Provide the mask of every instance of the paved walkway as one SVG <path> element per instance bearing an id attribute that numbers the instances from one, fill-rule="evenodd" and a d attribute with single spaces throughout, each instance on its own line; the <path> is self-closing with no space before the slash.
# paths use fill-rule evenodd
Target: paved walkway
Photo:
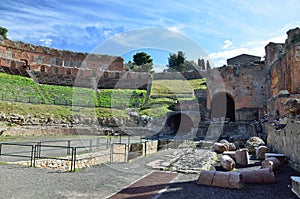
<path id="1" fill-rule="evenodd" d="M 156 196 L 158 196 L 159 192 L 160 192 L 166 188 L 170 182 L 172 180 L 178 175 L 177 173 L 163 172 L 154 172 L 143 178 L 126 188 L 122 190 L 110 197 L 108 198 L 111 199 L 121 199 L 132 198 L 139 199 L 137 198 L 144 199 L 150 199 Z"/>
<path id="2" fill-rule="evenodd" d="M 138 158 L 127 163 L 121 163 L 105 164 L 83 169 L 79 172 L 60 172 L 52 170 L 36 168 L 30 168 L 14 165 L 0 164 L 0 188 L 1 198 L 81 198 L 105 198 L 109 197 L 151 173 L 153 171 L 151 167 L 146 166 L 148 163 L 165 156 L 170 155 L 177 151 L 179 149 L 169 149 L 153 154 L 150 156 Z"/>
<path id="3" fill-rule="evenodd" d="M 88 168 L 83 169 L 79 172 L 59 172 L 51 170 L 35 168 L 30 168 L 14 165 L 0 164 L 0 198 L 56 198 L 108 198 L 132 185 L 147 176 L 154 171 L 149 165 L 155 162 L 159 162 L 167 168 L 174 159 L 186 160 L 183 165 L 188 165 L 185 163 L 191 163 L 188 159 L 199 157 L 199 154 L 207 154 L 200 151 L 196 151 L 194 156 L 188 152 L 189 155 L 183 156 L 182 149 L 169 149 L 148 156 L 135 159 L 127 163 L 104 164 Z M 208 199 L 229 198 L 233 199 L 238 198 L 250 199 L 255 198 L 260 199 L 273 198 L 297 198 L 291 191 L 289 186 L 291 185 L 290 176 L 300 174 L 285 166 L 276 173 L 277 182 L 272 184 L 262 184 L 246 185 L 242 190 L 234 190 L 212 187 L 200 186 L 195 183 L 199 174 L 187 173 L 180 173 L 172 180 L 167 189 L 163 191 L 159 197 L 160 199 L 175 198 L 204 198 Z M 139 191 L 143 192 L 142 187 L 139 187 Z"/>

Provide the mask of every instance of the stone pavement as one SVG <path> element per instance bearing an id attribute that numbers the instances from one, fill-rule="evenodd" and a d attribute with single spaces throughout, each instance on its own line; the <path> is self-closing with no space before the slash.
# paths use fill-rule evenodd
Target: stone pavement
<path id="1" fill-rule="evenodd" d="M 146 165 L 158 165 L 157 162 L 161 162 L 160 167 L 166 165 L 165 170 L 174 170 L 175 167 L 180 169 L 193 170 L 194 166 L 187 168 L 188 159 L 192 159 L 192 155 L 186 156 L 183 154 L 189 149 L 181 149 L 177 148 L 173 149 L 163 150 L 145 157 L 140 157 L 125 163 L 110 163 L 102 164 L 88 168 L 85 168 L 78 172 L 62 172 L 49 169 L 31 168 L 18 165 L 14 165 L 0 164 L 0 189 L 1 197 L 6 198 L 107 198 L 122 190 L 153 172 L 153 168 Z M 175 182 L 195 181 L 199 174 L 184 174 L 180 173 L 171 182 Z M 201 152 L 196 150 L 196 156 L 201 156 Z M 204 159 L 208 156 L 204 155 L 202 161 L 207 161 Z M 178 164 L 182 159 L 182 163 Z"/>
<path id="2" fill-rule="evenodd" d="M 200 149 L 194 148 L 196 149 L 175 149 L 173 153 L 168 155 L 163 156 L 147 164 L 147 166 L 153 167 L 151 168 L 153 169 L 157 169 L 161 170 L 168 171 L 183 173 L 191 173 L 198 174 L 203 170 L 209 170 L 211 167 L 215 162 L 217 158 L 217 154 L 208 149 Z"/>
<path id="3" fill-rule="evenodd" d="M 195 171 L 206 167 L 206 165 L 197 165 L 198 161 L 205 162 L 207 159 L 212 160 L 209 156 L 210 150 L 206 149 L 197 149 L 177 148 L 160 151 L 145 157 L 140 157 L 125 163 L 112 163 L 102 164 L 89 168 L 85 168 L 78 172 L 61 172 L 49 169 L 34 168 L 17 165 L 0 164 L 0 188 L 1 198 L 46 198 L 101 198 L 107 198 L 129 187 L 136 182 L 143 179 L 150 174 L 156 171 L 154 168 L 161 170 L 169 170 L 172 168 L 179 168 L 180 172 L 187 171 L 186 173 L 178 173 L 176 177 L 171 181 L 167 188 L 160 192 L 155 198 L 165 199 L 166 198 L 215 198 L 245 198 L 297 198 L 291 191 L 289 187 L 290 183 L 290 176 L 298 176 L 299 174 L 287 167 L 283 167 L 276 175 L 277 182 L 275 184 L 249 185 L 240 190 L 231 190 L 219 188 L 196 185 L 196 181 L 199 175 Z M 199 159 L 193 163 L 195 157 Z"/>

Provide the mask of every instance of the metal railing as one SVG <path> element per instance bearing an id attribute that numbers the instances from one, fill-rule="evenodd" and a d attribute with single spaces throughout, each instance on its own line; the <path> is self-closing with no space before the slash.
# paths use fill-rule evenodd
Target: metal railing
<path id="1" fill-rule="evenodd" d="M 85 158 L 78 158 L 80 153 L 89 153 L 97 149 L 97 151 L 109 151 L 109 162 L 115 162 L 114 156 L 119 156 L 119 161 L 123 156 L 126 163 L 130 159 L 135 158 L 142 155 L 147 156 L 147 147 L 146 143 L 152 140 L 148 138 L 144 138 L 140 137 L 139 140 L 131 138 L 133 136 L 119 136 L 107 136 L 106 141 L 100 142 L 100 138 L 94 139 L 78 139 L 56 140 L 29 142 L 0 143 L 0 156 L 16 157 L 21 158 L 30 159 L 30 167 L 35 167 L 37 159 L 49 159 L 66 161 L 70 161 L 71 165 L 70 167 L 70 171 L 76 171 L 76 161 L 80 160 Z M 176 147 L 181 140 L 177 140 L 173 138 L 162 138 L 157 141 L 162 143 L 160 147 L 159 144 L 157 150 L 162 149 L 167 149 Z M 114 151 L 114 147 L 118 145 L 122 146 L 124 150 Z M 139 149 L 131 151 L 130 149 L 135 143 Z M 89 143 L 84 145 L 78 145 L 78 142 L 85 143 Z M 14 147 L 18 147 L 18 151 L 13 151 Z M 11 147 L 7 150 L 4 146 Z M 141 147 L 142 144 L 145 147 Z"/>

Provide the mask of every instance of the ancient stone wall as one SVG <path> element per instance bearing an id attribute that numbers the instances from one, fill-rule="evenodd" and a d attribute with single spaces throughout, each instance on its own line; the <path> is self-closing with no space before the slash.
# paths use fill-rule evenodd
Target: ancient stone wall
<path id="1" fill-rule="evenodd" d="M 285 154 L 289 159 L 289 162 L 291 166 L 299 171 L 300 171 L 300 155 L 299 157 L 300 149 L 299 141 L 300 139 L 300 124 L 299 120 L 289 118 L 289 120 L 285 128 L 279 129 L 278 129 L 273 125 L 270 123 L 265 123 L 265 129 L 268 135 L 267 142 L 268 145 L 271 149 L 276 151 L 276 152 Z"/>
<path id="2" fill-rule="evenodd" d="M 166 72 L 154 73 L 153 79 L 156 80 L 163 80 L 168 79 L 172 80 L 176 79 L 181 80 L 200 79 L 203 78 L 202 72 L 203 73 L 206 71 L 194 71 L 192 72 Z"/>
<path id="3" fill-rule="evenodd" d="M 300 94 L 288 94 L 284 95 L 277 95 L 268 100 L 267 108 L 268 118 L 271 120 L 278 118 L 280 116 L 285 116 L 291 114 L 285 108 L 284 106 L 285 102 L 289 99 L 300 99 Z"/>
<path id="4" fill-rule="evenodd" d="M 212 108 L 212 101 L 214 97 L 218 98 L 218 95 L 223 93 L 230 97 L 234 102 L 234 109 L 237 121 L 246 119 L 240 114 L 236 114 L 239 112 L 243 112 L 245 108 L 252 109 L 258 109 L 262 106 L 266 104 L 267 98 L 267 90 L 266 85 L 268 74 L 268 72 L 263 64 L 258 64 L 248 63 L 248 64 L 237 66 L 228 66 L 217 68 L 207 72 L 206 79 L 207 77 L 207 84 L 208 88 L 207 93 L 207 108 L 210 109 Z M 254 111 L 252 115 L 249 115 L 250 112 L 247 109 L 247 113 L 249 117 L 249 120 L 258 119 L 258 114 Z"/>
<path id="5" fill-rule="evenodd" d="M 51 48 L 29 44 L 21 42 L 17 42 L 9 40 L 0 40 L 0 57 L 13 60 L 22 60 L 26 61 L 28 65 L 40 64 L 61 66 L 68 67 L 87 67 L 91 69 L 97 69 L 101 68 L 104 70 L 125 71 L 124 61 L 123 58 L 115 56 L 101 55 L 73 52 L 65 50 L 59 50 Z M 4 66 L 10 67 L 8 64 Z"/>
<path id="6" fill-rule="evenodd" d="M 274 116 L 276 111 L 276 114 L 285 115 L 286 113 L 283 106 L 285 100 L 290 97 L 285 96 L 281 96 L 282 92 L 290 94 L 295 95 L 300 93 L 300 30 L 298 27 L 287 32 L 288 37 L 285 44 L 280 44 L 270 43 L 265 47 L 266 55 L 266 61 L 265 59 L 266 68 L 270 69 L 270 74 L 271 78 L 266 85 L 269 89 L 268 96 L 268 108 L 267 108 L 269 116 Z"/>
<path id="7" fill-rule="evenodd" d="M 15 75 L 20 75 L 32 78 L 39 83 L 59 85 L 70 86 L 76 86 L 92 88 L 103 88 L 146 89 L 149 81 L 150 75 L 149 73 L 142 73 L 126 72 L 125 70 L 123 58 L 114 56 L 89 54 L 85 53 L 79 53 L 54 49 L 46 47 L 32 45 L 20 42 L 16 42 L 9 40 L 0 40 L 0 69 L 4 72 Z M 29 68 L 32 72 L 26 72 Z"/>

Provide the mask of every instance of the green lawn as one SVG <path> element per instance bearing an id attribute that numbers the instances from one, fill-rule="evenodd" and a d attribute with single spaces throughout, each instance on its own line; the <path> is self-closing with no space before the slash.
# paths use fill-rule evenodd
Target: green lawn
<path id="1" fill-rule="evenodd" d="M 147 107 L 143 107 L 146 94 L 146 90 L 130 89 L 102 89 L 97 91 L 86 88 L 79 88 L 67 86 L 47 85 L 43 84 L 37 85 L 32 79 L 3 73 L 0 73 L 0 100 L 3 100 L 0 104 L 0 111 L 4 113 L 31 114 L 66 116 L 73 114 L 77 106 L 80 110 L 80 114 L 89 114 L 94 111 L 97 116 L 110 117 L 116 115 L 122 117 L 126 117 L 125 108 L 132 108 L 144 114 L 154 117 L 159 117 L 165 115 L 170 109 L 168 107 L 178 100 L 191 100 L 195 99 L 194 93 L 194 89 L 206 89 L 206 84 L 205 79 L 187 80 L 157 80 L 153 81 L 150 97 Z M 23 103 L 15 103 L 17 102 L 25 102 Z"/>

